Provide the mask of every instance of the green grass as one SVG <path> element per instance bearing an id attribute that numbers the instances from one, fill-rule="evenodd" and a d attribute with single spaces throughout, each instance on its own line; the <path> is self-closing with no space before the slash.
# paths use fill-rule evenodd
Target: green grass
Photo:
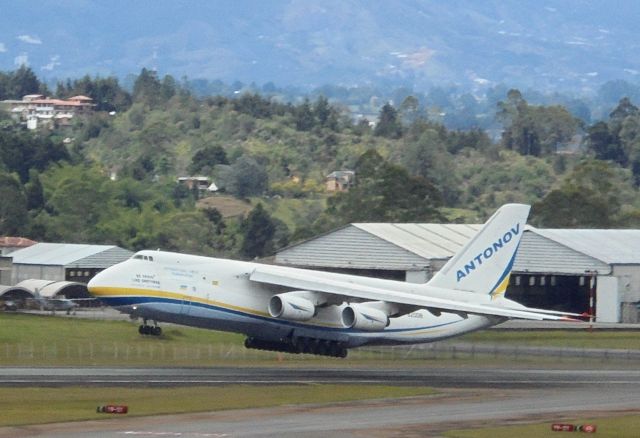
<path id="1" fill-rule="evenodd" d="M 552 364 L 557 367 L 559 360 L 554 357 L 525 357 L 519 354 L 517 358 L 499 355 L 440 352 L 419 349 L 389 348 L 352 349 L 347 360 L 305 355 L 295 355 L 244 349 L 242 335 L 173 325 L 164 325 L 164 335 L 158 338 L 138 335 L 136 323 L 128 321 L 96 320 L 60 316 L 0 313 L 0 366 L 166 366 L 269 365 L 356 366 L 360 365 L 391 366 L 426 366 L 446 366 L 452 363 L 461 366 L 495 366 L 506 361 L 520 366 Z M 640 337 L 638 332 L 586 332 L 578 330 L 566 331 L 504 331 L 486 330 L 455 339 L 451 342 L 463 341 L 523 346 L 556 346 L 586 348 L 621 348 L 640 349 Z M 589 366 L 584 360 L 562 357 L 562 363 Z"/>
<path id="2" fill-rule="evenodd" d="M 130 415 L 136 416 L 265 407 L 293 404 L 320 404 L 358 400 L 422 396 L 434 394 L 432 389 L 420 387 L 400 387 L 377 385 L 295 385 L 267 386 L 230 385 L 221 387 L 151 388 L 88 388 L 76 387 L 54 388 L 0 388 L 0 426 L 14 426 L 58 422 L 111 418 L 115 415 L 96 413 L 96 407 L 109 404 L 128 405 Z"/>
<path id="3" fill-rule="evenodd" d="M 600 418 L 565 420 L 551 421 L 546 423 L 476 429 L 458 430 L 454 430 L 443 433 L 443 436 L 450 438 L 511 438 L 515 437 L 522 438 L 561 438 L 565 436 L 583 436 L 587 437 L 592 436 L 600 438 L 635 438 L 640 436 L 640 415 L 630 415 L 626 416 L 619 416 Z M 597 432 L 593 434 L 558 432 L 551 431 L 551 424 L 556 422 L 559 423 L 579 425 L 594 424 L 597 426 Z"/>
<path id="4" fill-rule="evenodd" d="M 319 213 L 323 211 L 326 206 L 326 198 L 308 198 L 302 199 L 280 198 L 278 199 L 271 199 L 267 201 L 263 199 L 251 199 L 254 205 L 261 201 L 269 213 L 274 217 L 284 222 L 290 230 L 294 230 L 302 225 L 309 224 L 314 220 Z"/>
<path id="5" fill-rule="evenodd" d="M 640 331 L 591 331 L 578 329 L 564 330 L 497 330 L 493 329 L 471 333 L 453 340 L 460 341 L 499 344 L 508 344 L 522 346 L 557 347 L 578 348 L 625 349 L 640 350 Z"/>
<path id="6" fill-rule="evenodd" d="M 169 325 L 164 326 L 162 337 L 140 336 L 137 331 L 138 324 L 130 321 L 114 320 L 97 320 L 45 315 L 0 313 L 0 365 L 115 365 L 122 364 L 130 366 L 155 364 L 160 365 L 192 365 L 200 359 L 224 356 L 229 348 L 241 349 L 243 336 L 236 334 L 186 327 Z"/>

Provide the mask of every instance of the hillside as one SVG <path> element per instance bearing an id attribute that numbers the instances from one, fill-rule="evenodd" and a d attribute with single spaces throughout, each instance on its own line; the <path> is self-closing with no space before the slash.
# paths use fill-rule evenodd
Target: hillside
<path id="1" fill-rule="evenodd" d="M 251 259 L 272 254 L 276 249 L 352 222 L 480 222 L 501 205 L 512 202 L 533 204 L 530 222 L 536 226 L 605 228 L 640 227 L 640 111 L 629 98 L 621 99 L 606 120 L 587 125 L 561 105 L 533 105 L 517 90 L 511 89 L 499 100 L 493 118 L 502 126 L 498 141 L 481 130 L 452 130 L 430 119 L 418 100 L 410 96 L 399 105 L 383 104 L 373 126 L 365 120 L 355 121 L 344 107 L 332 105 L 324 96 L 292 105 L 260 94 L 243 93 L 233 98 L 218 96 L 199 98 L 171 79 L 143 69 L 130 95 L 113 80 L 84 78 L 60 87 L 61 94 L 87 94 L 104 105 L 117 98 L 117 111 L 99 111 L 74 118 L 74 124 L 31 131 L 0 110 L 0 196 L 7 201 L 0 205 L 0 234 L 30 237 L 34 240 L 116 244 L 134 250 L 150 248 Z M 207 176 L 221 191 L 206 200 L 198 190 L 178 182 L 179 176 Z M 353 170 L 356 176 L 346 192 L 328 192 L 325 177 L 336 170 Z M 0 75 L 0 85 L 40 88 L 29 68 Z"/>

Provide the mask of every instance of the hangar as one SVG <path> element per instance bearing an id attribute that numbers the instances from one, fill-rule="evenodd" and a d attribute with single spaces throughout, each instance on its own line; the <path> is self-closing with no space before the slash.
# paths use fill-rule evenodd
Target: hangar
<path id="1" fill-rule="evenodd" d="M 46 298 L 52 298 L 62 294 L 67 298 L 84 298 L 89 296 L 86 286 L 87 282 L 96 274 L 104 269 L 131 257 L 132 252 L 116 246 L 104 245 L 71 244 L 51 243 L 38 243 L 26 248 L 15 251 L 4 257 L 3 260 L 12 259 L 10 264 L 5 263 L 5 269 L 11 268 L 10 285 L 0 286 L 0 298 L 29 298 L 38 294 Z"/>
<path id="2" fill-rule="evenodd" d="M 600 230 L 538 229 L 527 225 L 515 262 L 506 296 L 528 306 L 580 313 L 585 312 L 595 314 L 597 322 L 639 322 L 640 282 L 640 230 Z M 419 224 L 353 223 L 334 231 L 283 249 L 276 254 L 275 262 L 279 264 L 400 280 L 421 283 L 425 282 L 480 229 L 481 224 Z"/>
<path id="3" fill-rule="evenodd" d="M 67 298 L 84 298 L 88 296 L 87 291 L 86 284 L 76 282 L 62 281 L 51 281 L 35 279 L 29 279 L 21 282 L 13 286 L 8 286 L 0 285 L 0 297 L 4 300 L 17 300 L 21 301 L 29 299 L 41 298 L 48 299 L 54 299 L 63 296 Z"/>

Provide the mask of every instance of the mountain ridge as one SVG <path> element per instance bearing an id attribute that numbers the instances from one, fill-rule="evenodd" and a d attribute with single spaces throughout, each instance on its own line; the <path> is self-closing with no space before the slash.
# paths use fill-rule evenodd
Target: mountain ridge
<path id="1" fill-rule="evenodd" d="M 0 70 L 11 70 L 26 62 L 39 75 L 51 79 L 94 75 L 123 77 L 146 67 L 177 77 L 202 78 L 296 86 L 308 89 L 330 83 L 351 86 L 382 83 L 425 90 L 436 85 L 457 85 L 471 90 L 499 84 L 550 91 L 593 92 L 602 83 L 621 78 L 638 84 L 640 74 L 639 35 L 633 19 L 640 16 L 640 3 L 627 0 L 617 1 L 615 7 L 605 1 L 562 0 L 527 1 L 461 0 L 446 2 L 410 0 L 364 2 L 356 0 L 314 2 L 298 0 L 219 2 L 200 1 L 176 2 L 167 0 L 99 3 L 81 0 L 42 0 L 35 9 L 22 2 L 3 3 L 0 13 Z"/>

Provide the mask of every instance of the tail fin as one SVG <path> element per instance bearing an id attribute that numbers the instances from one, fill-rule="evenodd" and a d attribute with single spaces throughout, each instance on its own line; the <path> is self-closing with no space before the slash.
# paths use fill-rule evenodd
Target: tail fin
<path id="1" fill-rule="evenodd" d="M 481 229 L 432 279 L 428 284 L 435 287 L 460 290 L 495 296 L 503 294 L 506 289 L 520 240 L 523 234 L 530 206 L 521 204 L 506 204 L 499 209 L 484 225 Z"/>

